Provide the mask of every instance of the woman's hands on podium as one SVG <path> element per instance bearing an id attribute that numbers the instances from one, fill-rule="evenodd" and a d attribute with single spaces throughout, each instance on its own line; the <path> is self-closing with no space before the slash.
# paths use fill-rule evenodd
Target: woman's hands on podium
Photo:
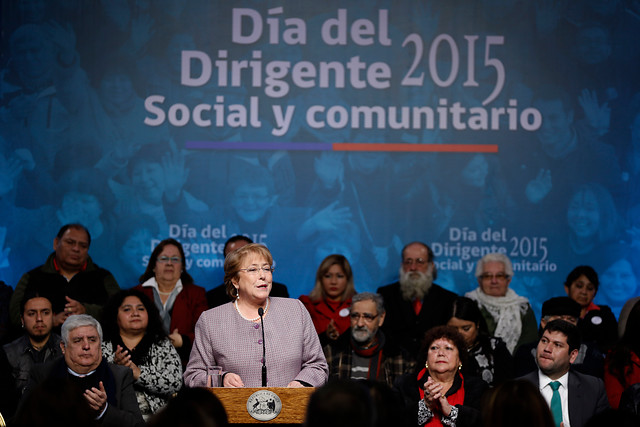
<path id="1" fill-rule="evenodd" d="M 224 376 L 223 385 L 225 387 L 244 387 L 244 384 L 242 380 L 239 375 L 232 373 L 228 373 Z"/>

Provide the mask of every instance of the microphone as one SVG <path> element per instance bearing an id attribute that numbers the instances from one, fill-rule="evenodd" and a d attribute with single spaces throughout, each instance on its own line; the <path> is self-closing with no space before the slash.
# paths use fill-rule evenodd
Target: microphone
<path id="1" fill-rule="evenodd" d="M 265 359 L 266 353 L 266 349 L 265 338 L 263 318 L 264 313 L 264 309 L 259 306 L 258 313 L 260 317 L 262 333 L 263 356 L 262 361 L 262 387 L 267 387 L 267 378 L 266 357 Z"/>

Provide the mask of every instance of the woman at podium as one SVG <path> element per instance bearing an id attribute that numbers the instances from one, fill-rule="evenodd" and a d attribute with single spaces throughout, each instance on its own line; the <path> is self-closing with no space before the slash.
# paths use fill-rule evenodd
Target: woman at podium
<path id="1" fill-rule="evenodd" d="M 270 297 L 273 269 L 273 258 L 268 249 L 261 244 L 247 244 L 226 256 L 224 265 L 226 289 L 233 301 L 205 312 L 200 317 L 195 328 L 195 340 L 184 375 L 185 384 L 189 387 L 207 387 L 207 367 L 222 366 L 222 386 L 227 387 L 316 387 L 325 383 L 328 376 L 328 367 L 315 328 L 308 312 L 302 303 L 296 299 Z"/>

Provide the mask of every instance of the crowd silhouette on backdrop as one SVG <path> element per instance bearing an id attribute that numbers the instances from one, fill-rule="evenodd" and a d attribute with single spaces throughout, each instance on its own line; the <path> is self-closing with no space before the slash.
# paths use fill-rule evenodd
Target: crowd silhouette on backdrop
<path id="1" fill-rule="evenodd" d="M 80 1 L 11 0 L 2 2 L 0 65 L 0 415 L 11 426 L 69 425 L 74 426 L 229 426 L 227 410 L 209 389 L 208 368 L 221 368 L 221 387 L 313 387 L 304 426 L 594 427 L 640 425 L 640 41 L 640 2 L 636 0 L 446 1 L 351 1 L 348 9 L 354 32 L 368 40 L 366 24 L 358 25 L 386 10 L 393 46 L 330 46 L 310 38 L 309 43 L 256 43 L 249 47 L 231 41 L 233 7 L 272 7 L 258 2 L 160 0 Z M 393 90 L 346 87 L 294 87 L 280 100 L 240 75 L 238 86 L 215 78 L 197 88 L 182 84 L 181 53 L 195 50 L 253 61 L 346 64 L 353 56 L 391 67 Z M 265 113 L 278 103 L 296 108 L 370 106 L 398 109 L 391 123 L 411 108 L 443 107 L 449 101 L 466 109 L 536 109 L 542 117 L 539 130 L 506 130 L 509 113 L 496 115 L 497 130 L 388 126 L 381 129 L 352 125 L 318 128 L 296 113 L 283 136 L 274 136 L 273 116 Z M 164 95 L 164 105 L 248 106 L 256 98 L 262 126 L 147 125 L 146 99 L 155 93 Z M 500 153 L 424 153 L 324 150 L 332 143 L 496 144 Z M 420 86 L 404 86 L 397 81 L 413 61 L 399 45 L 403 31 L 435 42 L 428 57 L 430 77 Z M 339 2 L 306 2 L 268 10 L 273 20 L 299 15 L 312 34 L 337 13 Z M 496 231 L 502 242 L 519 243 L 517 254 L 484 249 L 470 257 L 467 242 L 451 238 L 451 230 Z M 322 144 L 322 150 L 201 150 L 188 147 L 193 142 Z M 502 66 L 502 86 L 488 108 L 484 104 Z M 450 85 L 435 81 L 457 65 L 461 72 Z M 526 262 L 542 269 L 526 271 Z"/>

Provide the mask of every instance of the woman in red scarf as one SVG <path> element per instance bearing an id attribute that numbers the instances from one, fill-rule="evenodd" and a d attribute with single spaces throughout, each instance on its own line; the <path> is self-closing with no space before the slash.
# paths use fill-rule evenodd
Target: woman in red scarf
<path id="1" fill-rule="evenodd" d="M 335 340 L 350 327 L 349 309 L 352 296 L 356 293 L 354 285 L 352 270 L 348 260 L 342 255 L 334 254 L 326 257 L 321 263 L 317 271 L 315 286 L 308 296 L 304 295 L 299 298 L 309 312 L 321 342 L 323 346 Z"/>
<path id="2" fill-rule="evenodd" d="M 423 343 L 423 356 L 418 360 L 425 360 L 423 369 L 411 378 L 405 376 L 398 384 L 404 395 L 410 417 L 414 421 L 413 425 L 436 427 L 444 426 L 469 427 L 481 426 L 481 417 L 479 407 L 482 393 L 489 387 L 484 381 L 475 377 L 464 377 L 460 372 L 462 365 L 466 360 L 466 343 L 455 327 L 447 326 L 438 326 L 429 330 L 425 335 Z"/>

